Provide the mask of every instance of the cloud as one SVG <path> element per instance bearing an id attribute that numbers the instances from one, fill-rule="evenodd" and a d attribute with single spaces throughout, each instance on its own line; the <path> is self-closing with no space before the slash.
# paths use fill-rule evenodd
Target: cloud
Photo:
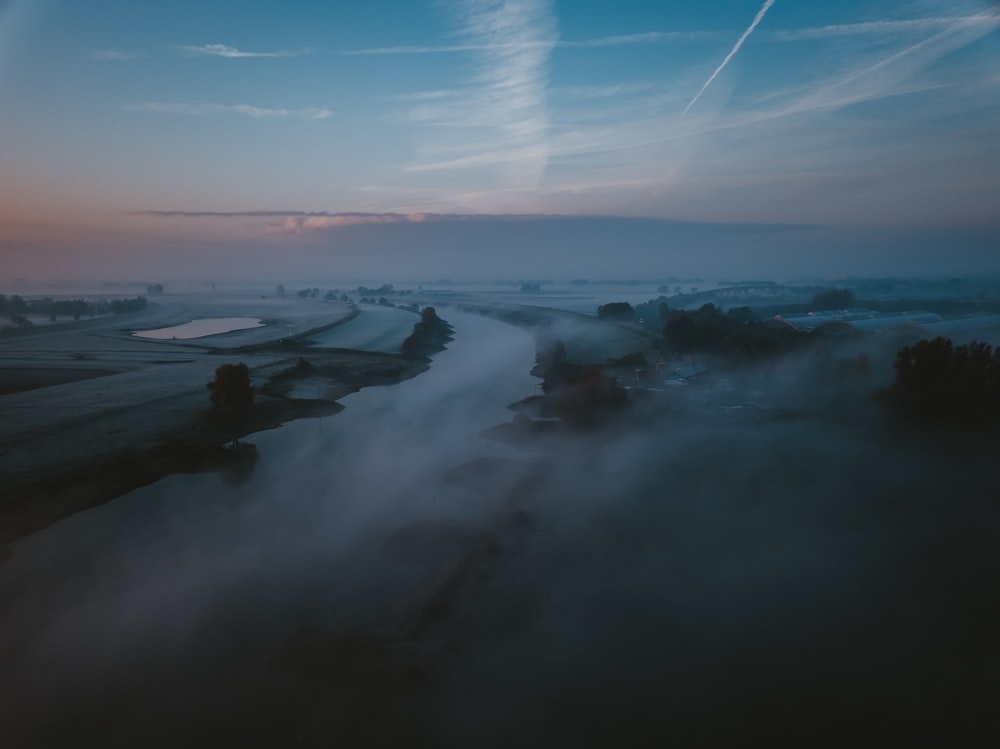
<path id="1" fill-rule="evenodd" d="M 778 42 L 812 40 L 850 36 L 889 35 L 930 31 L 951 27 L 958 23 L 976 24 L 989 22 L 994 15 L 991 11 L 968 16 L 930 17 L 911 19 L 883 20 L 792 29 L 778 29 L 758 32 L 753 36 L 757 41 Z M 724 32 L 703 30 L 681 31 L 664 31 L 660 30 L 575 40 L 558 39 L 553 46 L 557 49 L 592 48 L 685 42 L 719 41 L 728 35 Z M 498 42 L 431 45 L 401 45 L 340 51 L 340 55 L 357 56 L 424 55 L 525 50 L 549 47 L 549 42 L 535 41 L 506 41 Z M 226 56 L 263 56 L 250 53 L 240 53 Z M 227 49 L 220 45 L 205 45 Z"/>
<path id="2" fill-rule="evenodd" d="M 263 107 L 244 104 L 230 105 L 215 103 L 177 102 L 146 102 L 126 107 L 131 111 L 141 111 L 199 116 L 226 114 L 238 114 L 258 119 L 271 118 L 297 118 L 315 120 L 329 119 L 334 113 L 326 108 L 314 108 L 294 109 Z"/>
<path id="3" fill-rule="evenodd" d="M 996 12 L 978 14 L 970 16 L 948 17 L 932 17 L 913 19 L 871 21 L 859 23 L 831 25 L 788 30 L 772 30 L 759 33 L 756 38 L 775 41 L 792 41 L 821 39 L 845 36 L 891 34 L 932 31 L 952 28 L 958 25 L 970 25 L 989 24 L 996 16 Z"/>
<path id="4" fill-rule="evenodd" d="M 230 211 L 196 211 L 174 210 L 147 210 L 130 212 L 126 215 L 171 218 L 268 218 L 294 216 L 335 215 L 324 212 L 310 212 L 298 210 L 278 210 Z"/>
<path id="5" fill-rule="evenodd" d="M 701 31 L 651 31 L 624 35 L 618 35 L 582 40 L 560 40 L 556 46 L 560 48 L 586 48 L 643 44 L 649 44 L 678 41 L 705 41 L 718 39 L 722 36 L 719 32 Z"/>
<path id="6" fill-rule="evenodd" d="M 246 51 L 222 44 L 205 44 L 203 45 L 181 45 L 177 47 L 182 53 L 191 56 L 209 56 L 229 58 L 285 58 L 305 56 L 313 52 L 309 49 L 273 51 L 260 52 Z"/>
<path id="7" fill-rule="evenodd" d="M 309 231 L 334 229 L 362 225 L 375 225 L 413 223 L 422 223 L 430 221 L 464 220 L 468 216 L 412 212 L 408 213 L 385 212 L 381 213 L 284 210 L 220 211 L 147 210 L 131 212 L 127 215 L 166 218 L 195 219 L 206 218 L 235 219 L 241 218 L 258 219 L 284 219 L 281 223 L 268 225 L 268 234 L 301 234 Z"/>
<path id="8" fill-rule="evenodd" d="M 781 116 L 808 111 L 838 109 L 853 104 L 905 93 L 939 88 L 943 85 L 932 81 L 912 82 L 912 77 L 935 61 L 979 39 L 1000 27 L 1000 13 L 984 14 L 974 23 L 967 18 L 957 19 L 945 29 L 874 62 L 866 63 L 824 85 L 811 85 L 808 91 L 785 107 L 777 109 L 775 113 Z"/>
<path id="9" fill-rule="evenodd" d="M 688 104 L 682 112 L 682 116 L 687 113 L 737 53 L 746 40 L 763 19 L 770 7 L 774 4 L 775 0 L 766 0 L 749 26 L 744 32 L 724 59 L 702 86 L 698 92 Z"/>
<path id="10" fill-rule="evenodd" d="M 656 84 L 649 82 L 633 82 L 604 85 L 561 86 L 552 91 L 570 99 L 584 99 L 609 98 L 632 95 L 662 88 L 662 84 Z"/>
<path id="11" fill-rule="evenodd" d="M 351 56 L 411 55 L 436 54 L 476 51 L 484 51 L 496 49 L 501 45 L 491 44 L 460 44 L 456 45 L 404 45 L 388 47 L 381 47 L 342 51 L 340 55 Z"/>
<path id="12" fill-rule="evenodd" d="M 388 100 L 400 102 L 416 102 L 439 101 L 454 98 L 459 96 L 463 93 L 461 89 L 447 90 L 449 89 L 440 89 L 436 90 L 428 90 L 394 95 L 387 97 Z"/>
<path id="13" fill-rule="evenodd" d="M 99 49 L 88 52 L 88 57 L 93 60 L 106 61 L 121 61 L 139 59 L 145 56 L 143 53 L 127 52 L 111 49 Z"/>
<path id="14" fill-rule="evenodd" d="M 312 231 L 333 229 L 363 225 L 381 225 L 388 224 L 421 223 L 438 220 L 445 220 L 441 216 L 419 213 L 404 214 L 388 213 L 378 214 L 356 213 L 346 213 L 342 214 L 295 216 L 289 216 L 280 224 L 268 227 L 268 233 L 275 234 L 301 234 Z"/>
<path id="15" fill-rule="evenodd" d="M 373 225 L 441 223 L 496 222 L 516 222 L 564 218 L 558 215 L 534 214 L 479 214 L 412 212 L 337 212 L 289 210 L 223 211 L 146 210 L 131 212 L 127 215 L 160 218 L 196 219 L 207 218 L 232 219 L 284 219 L 279 223 L 269 224 L 266 231 L 270 234 L 300 234 L 358 226 Z"/>
<path id="16" fill-rule="evenodd" d="M 455 11 L 461 46 L 476 52 L 474 72 L 455 97 L 443 97 L 443 106 L 425 105 L 410 112 L 407 120 L 450 129 L 465 128 L 467 133 L 448 135 L 446 147 L 456 147 L 464 154 L 460 157 L 439 158 L 409 167 L 409 171 L 426 171 L 464 169 L 485 165 L 498 167 L 498 175 L 505 186 L 516 185 L 525 189 L 534 189 L 542 179 L 546 168 L 549 119 L 546 99 L 549 55 L 559 39 L 552 0 L 461 0 L 450 5 Z"/>
<path id="17" fill-rule="evenodd" d="M 660 43 L 674 41 L 704 41 L 722 38 L 720 32 L 708 31 L 650 31 L 629 34 L 578 40 L 557 40 L 554 44 L 549 41 L 513 41 L 440 45 L 404 45 L 343 51 L 339 54 L 350 56 L 383 55 L 407 55 L 440 54 L 469 52 L 521 51 L 535 49 L 566 48 L 587 48 Z"/>

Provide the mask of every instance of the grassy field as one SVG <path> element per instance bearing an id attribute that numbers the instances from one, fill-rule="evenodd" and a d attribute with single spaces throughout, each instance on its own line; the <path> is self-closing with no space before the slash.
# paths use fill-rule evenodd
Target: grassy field
<path id="1" fill-rule="evenodd" d="M 388 353 L 399 353 L 403 341 L 412 333 L 414 324 L 419 320 L 418 316 L 412 312 L 401 308 L 372 305 L 362 305 L 359 309 L 360 314 L 343 324 L 310 336 L 316 347 L 348 348 L 362 351 Z"/>

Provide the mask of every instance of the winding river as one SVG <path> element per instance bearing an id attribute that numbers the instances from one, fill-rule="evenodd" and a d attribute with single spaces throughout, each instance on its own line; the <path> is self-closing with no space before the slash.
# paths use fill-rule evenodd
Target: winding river
<path id="1" fill-rule="evenodd" d="M 636 402 L 626 421 L 589 432 L 567 432 L 520 450 L 482 438 L 482 430 L 511 419 L 507 404 L 537 392 L 532 336 L 502 323 L 444 308 L 457 337 L 424 374 L 395 386 L 367 388 L 344 399 L 345 410 L 330 418 L 300 421 L 252 437 L 261 457 L 250 476 L 210 474 L 171 477 L 16 542 L 0 571 L 0 746 L 266 746 L 453 747 L 849 745 L 863 735 L 880 745 L 976 745 L 974 728 L 995 725 L 996 670 L 982 667 L 996 650 L 995 582 L 1000 576 L 998 486 L 992 450 L 920 449 L 853 424 L 800 418 L 751 423 L 707 411 L 687 417 Z M 927 735 L 918 718 L 936 712 L 943 732 Z M 865 716 L 877 716 L 884 730 L 869 736 Z M 955 728 L 970 715 L 968 734 L 952 741 Z"/>
<path id="2" fill-rule="evenodd" d="M 116 735 L 147 741 L 142 715 L 159 715 L 171 701 L 198 695 L 215 701 L 221 684 L 259 678 L 260 663 L 305 630 L 392 634 L 411 626 L 424 600 L 448 575 L 465 548 L 463 539 L 476 538 L 490 521 L 490 504 L 481 491 L 444 480 L 449 470 L 471 460 L 517 457 L 514 449 L 482 439 L 479 431 L 512 418 L 507 405 L 536 391 L 538 380 L 528 374 L 534 359 L 532 336 L 498 321 L 449 309 L 441 312 L 455 326 L 455 338 L 422 375 L 394 386 L 366 388 L 344 399 L 346 410 L 332 417 L 300 421 L 248 437 L 261 456 L 250 478 L 234 484 L 215 474 L 173 476 L 93 510 L 69 518 L 12 546 L 13 557 L 0 568 L 0 598 L 6 602 L 0 625 L 0 656 L 7 665 L 0 686 L 16 696 L 25 737 L 44 744 L 76 730 L 108 740 L 107 726 L 94 705 L 141 705 L 130 728 L 115 724 Z M 413 530 L 393 546 L 392 535 L 407 527 Z M 190 706 L 179 710 L 181 722 L 191 717 Z"/>

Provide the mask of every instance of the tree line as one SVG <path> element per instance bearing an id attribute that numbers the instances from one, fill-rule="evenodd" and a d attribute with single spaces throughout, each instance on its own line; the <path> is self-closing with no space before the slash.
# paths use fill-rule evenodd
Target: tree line
<path id="1" fill-rule="evenodd" d="M 7 316 L 11 321 L 24 326 L 31 326 L 28 316 L 48 316 L 53 322 L 60 317 L 72 317 L 75 321 L 84 316 L 94 317 L 98 315 L 127 313 L 145 309 L 148 305 L 147 299 L 141 295 L 134 298 L 90 300 L 77 299 L 73 300 L 56 300 L 48 297 L 26 299 L 18 295 L 13 295 L 9 298 L 0 293 L 0 316 Z"/>
<path id="2" fill-rule="evenodd" d="M 995 350 L 987 343 L 979 342 L 956 346 L 949 338 L 938 337 L 903 347 L 897 354 L 894 362 L 895 380 L 883 395 L 894 413 L 905 420 L 925 425 L 981 428 L 1000 425 L 1000 347 Z"/>

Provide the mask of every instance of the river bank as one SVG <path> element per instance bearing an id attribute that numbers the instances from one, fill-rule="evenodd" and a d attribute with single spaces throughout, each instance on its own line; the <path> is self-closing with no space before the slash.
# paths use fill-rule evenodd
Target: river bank
<path id="1" fill-rule="evenodd" d="M 154 305 L 138 314 L 66 325 L 5 339 L 0 350 L 0 403 L 5 417 L 0 426 L 0 470 L 4 489 L 0 507 L 0 548 L 72 514 L 98 505 L 171 474 L 221 470 L 240 458 L 223 446 L 252 433 L 274 429 L 295 420 L 327 416 L 343 409 L 338 400 L 364 387 L 395 384 L 427 370 L 428 358 L 339 349 L 309 349 L 310 335 L 352 322 L 360 312 L 347 305 L 278 300 L 262 307 L 277 314 L 266 326 L 192 341 L 153 341 L 134 338 L 130 331 L 212 314 L 256 309 L 257 299 L 180 297 L 178 301 Z M 248 364 L 259 395 L 251 411 L 238 421 L 211 412 L 205 386 L 217 366 L 238 359 Z"/>
<path id="2" fill-rule="evenodd" d="M 71 435 L 38 435 L 18 446 L 6 445 L 5 458 L 31 450 L 31 461 L 21 460 L 22 468 L 5 476 L 4 499 L 0 509 L 0 544 L 7 544 L 74 513 L 103 504 L 131 490 L 172 474 L 220 470 L 234 459 L 223 446 L 254 433 L 274 429 L 298 419 L 328 416 L 343 410 L 337 400 L 364 387 L 395 384 L 427 370 L 427 361 L 365 352 L 314 353 L 309 359 L 317 363 L 315 370 L 296 370 L 295 359 L 285 359 L 264 368 L 287 389 L 298 384 L 310 397 L 260 396 L 246 416 L 234 421 L 211 411 L 204 389 L 173 396 L 171 406 L 144 413 L 114 408 L 73 426 Z M 101 435 L 127 435 L 126 442 L 101 446 Z M 268 392 L 270 377 L 260 389 Z M 65 450 L 66 442 L 73 442 L 73 447 Z"/>

